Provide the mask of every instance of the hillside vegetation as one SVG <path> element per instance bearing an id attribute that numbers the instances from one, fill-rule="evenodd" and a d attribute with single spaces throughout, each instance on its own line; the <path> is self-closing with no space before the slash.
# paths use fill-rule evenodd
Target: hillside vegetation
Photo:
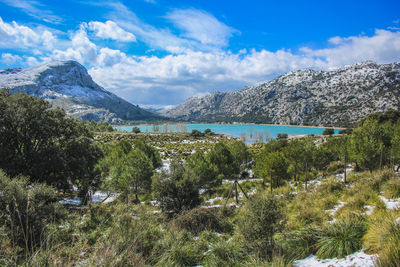
<path id="1" fill-rule="evenodd" d="M 257 143 L 249 147 L 241 142 L 210 134 L 177 134 L 121 133 L 113 131 L 105 124 L 83 123 L 67 118 L 61 110 L 54 110 L 43 100 L 25 95 L 0 91 L 0 154 L 0 170 L 0 227 L 0 263 L 4 265 L 115 266 L 295 266 L 298 260 L 315 253 L 320 259 L 341 258 L 361 250 L 376 256 L 376 265 L 396 267 L 400 259 L 400 209 L 400 180 L 396 169 L 400 162 L 400 122 L 392 119 L 398 117 L 397 113 L 373 115 L 360 122 L 350 134 L 331 136 L 312 136 L 288 140 L 285 134 L 267 143 Z M 94 201 L 100 189 L 105 198 Z M 77 205 L 68 204 L 70 199 L 78 199 Z"/>

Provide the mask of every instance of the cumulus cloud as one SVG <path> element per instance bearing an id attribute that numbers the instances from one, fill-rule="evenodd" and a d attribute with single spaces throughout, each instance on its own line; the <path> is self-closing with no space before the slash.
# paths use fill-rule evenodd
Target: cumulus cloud
<path id="1" fill-rule="evenodd" d="M 335 37 L 330 40 L 331 48 L 314 50 L 306 47 L 296 52 L 282 49 L 274 52 L 266 50 L 259 50 L 241 51 L 237 54 L 223 51 L 195 51 L 191 50 L 181 54 L 162 57 L 133 57 L 127 56 L 116 64 L 106 67 L 98 67 L 90 69 L 91 74 L 97 82 L 116 93 L 135 103 L 146 104 L 177 104 L 194 95 L 200 95 L 217 90 L 223 91 L 240 89 L 246 85 L 256 85 L 274 78 L 289 71 L 306 68 L 327 70 L 345 65 L 368 60 L 373 60 L 379 63 L 388 63 L 400 60 L 400 32 L 395 32 L 384 30 L 376 30 L 374 36 Z"/>
<path id="2" fill-rule="evenodd" d="M 212 33 L 210 29 L 210 36 L 189 37 L 196 32 L 206 34 L 208 26 L 200 27 L 178 25 L 184 21 L 176 11 L 168 15 L 171 21 L 175 19 L 174 24 L 181 28 L 183 36 L 174 35 L 171 31 L 156 28 L 143 22 L 124 6 L 118 3 L 114 3 L 115 18 L 104 23 L 82 23 L 77 31 L 70 32 L 67 38 L 59 39 L 47 30 L 20 25 L 15 22 L 7 23 L 0 18 L 0 48 L 12 49 L 17 48 L 31 50 L 31 55 L 17 56 L 10 53 L 3 53 L 0 59 L 2 63 L 7 64 L 24 61 L 26 65 L 35 65 L 41 61 L 58 60 L 76 60 L 89 68 L 89 72 L 100 85 L 133 103 L 142 104 L 159 104 L 164 105 L 177 104 L 194 95 L 202 95 L 215 91 L 239 90 L 246 85 L 256 85 L 274 78 L 289 71 L 306 68 L 326 70 L 366 60 L 372 60 L 378 63 L 388 63 L 400 60 L 400 31 L 377 29 L 372 36 L 352 36 L 344 37 L 336 36 L 328 40 L 329 46 L 323 49 L 315 49 L 304 47 L 295 51 L 284 49 L 275 51 L 248 49 L 242 49 L 236 54 L 217 46 L 223 46 L 235 31 L 223 25 Z M 91 39 L 90 30 L 106 38 L 121 38 L 121 33 L 112 37 L 109 28 L 115 26 L 130 32 L 140 40 L 148 44 L 149 49 L 165 50 L 172 52 L 164 56 L 137 56 L 105 45 L 96 38 Z M 221 32 L 221 36 L 216 36 L 216 32 Z"/>
<path id="3" fill-rule="evenodd" d="M 19 48 L 23 49 L 35 47 L 40 45 L 44 49 L 48 50 L 52 49 L 55 41 L 55 38 L 51 32 L 47 30 L 35 29 L 22 25 L 20 25 L 14 21 L 10 23 L 4 22 L 0 16 L 0 48 L 10 48 L 12 49 Z"/>
<path id="4" fill-rule="evenodd" d="M 96 21 L 92 21 L 88 23 L 88 29 L 94 31 L 96 36 L 105 39 L 111 39 L 123 42 L 136 42 L 136 36 L 131 33 L 126 31 L 121 28 L 114 22 L 109 20 L 104 23 Z"/>
<path id="5" fill-rule="evenodd" d="M 83 23 L 78 30 L 71 35 L 71 40 L 67 44 L 69 47 L 63 50 L 61 49 L 56 49 L 52 51 L 52 54 L 47 57 L 47 59 L 64 60 L 76 60 L 82 64 L 86 63 L 95 64 L 97 61 L 98 52 L 97 54 L 98 47 L 91 41 L 87 35 L 86 29 L 86 25 L 87 24 Z"/>
<path id="6" fill-rule="evenodd" d="M 22 58 L 20 56 L 11 54 L 12 53 L 2 53 L 0 61 L 5 64 L 9 65 L 19 62 L 23 61 L 22 60 Z"/>
<path id="7" fill-rule="evenodd" d="M 204 11 L 193 9 L 187 9 L 183 10 L 176 10 L 166 16 L 177 28 L 182 30 L 183 32 L 182 36 L 198 41 L 203 44 L 210 45 L 218 46 L 219 47 L 228 45 L 228 41 L 231 36 L 237 31 L 221 22 L 212 15 Z"/>
<path id="8" fill-rule="evenodd" d="M 344 38 L 338 37 L 331 38 L 330 41 L 334 46 L 333 48 L 329 48 L 316 50 L 311 50 L 307 52 L 307 56 L 312 56 L 319 57 L 325 61 L 332 68 L 364 60 L 371 60 L 382 63 L 393 62 L 391 61 L 399 60 L 400 52 L 400 31 L 392 31 L 380 29 L 377 29 L 372 37 L 366 36 L 353 36 Z"/>

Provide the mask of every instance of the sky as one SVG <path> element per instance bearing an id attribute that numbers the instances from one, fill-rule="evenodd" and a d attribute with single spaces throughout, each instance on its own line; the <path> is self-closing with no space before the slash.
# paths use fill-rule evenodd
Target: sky
<path id="1" fill-rule="evenodd" d="M 379 63 L 389 63 L 400 61 L 400 0 L 361 1 L 337 0 L 317 1 L 219 0 L 215 1 L 197 0 L 132 0 L 126 1 L 60 0 L 0 0 L 0 69 L 16 67 L 24 68 L 55 60 L 75 60 L 85 66 L 96 83 L 134 104 L 157 107 L 179 104 L 192 96 L 200 96 L 217 91 L 239 90 L 246 86 L 255 86 L 290 71 L 308 68 L 319 70 L 330 70 L 354 63 L 370 60 Z"/>

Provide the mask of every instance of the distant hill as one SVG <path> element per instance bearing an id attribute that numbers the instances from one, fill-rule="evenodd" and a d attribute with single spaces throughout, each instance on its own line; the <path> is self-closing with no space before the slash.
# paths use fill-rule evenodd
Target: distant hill
<path id="1" fill-rule="evenodd" d="M 48 101 L 55 107 L 63 108 L 70 117 L 86 120 L 117 122 L 124 120 L 150 120 L 159 119 L 160 116 L 140 108 L 126 101 L 96 84 L 83 66 L 74 61 L 56 61 L 25 69 L 14 68 L 0 71 L 0 88 L 8 87 L 13 92 L 22 92 L 32 96 L 40 97 Z"/>
<path id="2" fill-rule="evenodd" d="M 204 122 L 242 122 L 311 125 L 323 125 L 350 126 L 369 114 L 377 112 L 384 112 L 390 109 L 399 110 L 400 100 L 400 63 L 384 64 L 380 65 L 372 62 L 364 62 L 329 71 L 318 71 L 307 69 L 290 72 L 271 81 L 255 87 L 247 87 L 239 91 L 233 91 L 224 93 L 218 92 L 201 97 L 193 97 L 173 108 L 166 111 L 162 114 L 178 120 Z"/>

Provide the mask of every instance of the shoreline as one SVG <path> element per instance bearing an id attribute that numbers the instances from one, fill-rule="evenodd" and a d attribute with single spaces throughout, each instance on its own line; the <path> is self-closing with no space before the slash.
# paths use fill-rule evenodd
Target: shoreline
<path id="1" fill-rule="evenodd" d="M 321 126 L 315 126 L 297 125 L 277 124 L 266 124 L 246 123 L 189 123 L 178 122 L 174 123 L 162 123 L 157 125 L 170 124 L 170 125 L 183 124 L 190 124 L 194 125 L 198 124 L 219 125 L 259 125 L 272 126 L 293 127 L 311 128 L 322 129 L 330 128 L 335 129 L 341 130 L 346 129 L 348 128 L 340 127 L 331 126 L 333 127 Z M 141 123 L 141 124 L 121 125 L 115 125 L 111 124 L 112 127 L 125 127 L 144 126 L 151 126 L 156 124 L 149 124 Z"/>

